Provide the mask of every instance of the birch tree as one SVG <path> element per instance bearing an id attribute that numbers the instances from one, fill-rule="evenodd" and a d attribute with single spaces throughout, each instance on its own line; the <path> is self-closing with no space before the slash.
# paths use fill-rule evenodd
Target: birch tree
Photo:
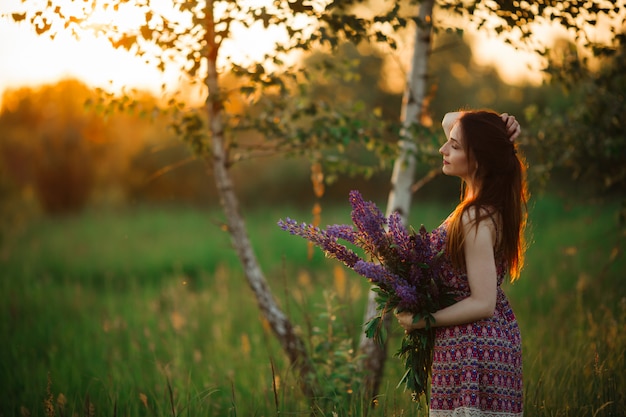
<path id="1" fill-rule="evenodd" d="M 415 175 L 417 146 L 411 135 L 414 125 L 420 121 L 428 86 L 428 65 L 431 48 L 433 0 L 425 0 L 419 4 L 419 14 L 415 20 L 414 43 L 412 58 L 403 96 L 402 108 L 400 117 L 402 126 L 398 143 L 398 155 L 393 167 L 390 190 L 387 204 L 386 215 L 390 216 L 394 212 L 399 212 L 406 224 L 411 205 L 412 191 Z M 378 345 L 373 339 L 367 338 L 363 333 L 360 343 L 360 349 L 364 356 L 363 367 L 369 371 L 364 373 L 366 379 L 365 384 L 372 399 L 379 389 L 387 353 L 386 345 Z M 376 314 L 376 294 L 370 290 L 368 297 L 368 302 L 365 314 L 365 323 Z"/>

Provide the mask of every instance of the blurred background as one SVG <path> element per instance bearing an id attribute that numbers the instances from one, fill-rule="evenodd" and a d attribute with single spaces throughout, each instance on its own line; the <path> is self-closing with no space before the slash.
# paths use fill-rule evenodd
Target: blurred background
<path id="1" fill-rule="evenodd" d="M 113 48 L 95 38 L 41 37 L 28 25 L 1 20 L 0 27 L 0 231 L 1 316 L 0 415 L 50 415 L 46 400 L 59 410 L 124 409 L 131 415 L 165 415 L 168 407 L 215 415 L 251 415 L 304 409 L 286 363 L 260 316 L 228 238 L 211 168 L 177 134 L 164 92 L 181 91 L 192 105 L 202 105 L 202 94 L 172 73 L 158 71 L 128 51 Z M 594 66 L 584 78 L 558 82 L 558 74 L 542 71 L 544 58 L 469 28 L 464 33 L 436 32 L 429 72 L 432 86 L 426 123 L 437 141 L 444 141 L 438 126 L 445 112 L 462 108 L 490 108 L 516 115 L 524 130 L 519 145 L 528 159 L 531 194 L 529 248 L 526 272 L 509 290 L 525 336 L 525 372 L 528 380 L 527 407 L 529 415 L 620 416 L 626 406 L 626 305 L 625 262 L 623 253 L 626 162 L 624 47 Z M 329 379 L 349 380 L 368 286 L 306 247 L 277 229 L 276 221 L 287 216 L 310 222 L 316 202 L 322 204 L 321 224 L 349 222 L 348 190 L 357 189 L 385 209 L 392 168 L 386 164 L 368 175 L 327 175 L 324 192 L 316 195 L 310 158 L 269 156 L 235 164 L 232 173 L 254 246 L 279 301 L 294 317 L 309 341 Z M 389 120 L 398 120 L 412 42 L 408 40 L 395 51 L 346 46 L 338 49 L 336 59 L 352 62 L 353 77 L 327 79 L 312 90 L 325 101 L 362 101 Z M 454 206 L 459 196 L 458 180 L 435 175 L 414 194 L 411 223 L 435 228 Z M 391 404 L 381 415 L 419 415 L 404 392 L 393 387 L 401 372 L 397 363 L 389 366 L 384 398 Z M 564 74 L 574 41 L 549 25 L 536 29 L 558 57 Z M 228 46 L 230 55 L 244 62 L 259 51 L 260 33 L 242 33 Z M 120 97 L 122 112 L 103 105 L 102 97 Z M 434 166 L 427 160 L 418 165 L 418 177 L 427 176 Z M 224 89 L 237 88 L 236 81 L 224 76 Z M 313 62 L 324 54 L 314 51 L 302 59 Z M 350 381 L 337 388 L 345 396 L 350 390 Z M 262 143 L 262 137 L 246 136 L 249 144 Z"/>
<path id="2" fill-rule="evenodd" d="M 5 87 L 2 99 L 2 144 L 5 199 L 30 205 L 31 212 L 59 214 L 77 212 L 89 207 L 119 207 L 127 205 L 172 202 L 203 207 L 218 206 L 210 172 L 177 136 L 171 126 L 172 118 L 157 112 L 150 114 L 148 110 L 162 105 L 159 94 L 146 89 L 137 91 L 139 104 L 144 112 L 103 114 L 85 104 L 98 102 L 98 93 L 85 77 L 80 79 L 80 66 L 69 65 L 56 82 L 38 83 L 49 74 L 32 74 L 31 78 Z M 508 61 L 479 63 L 467 39 L 454 35 L 437 36 L 431 71 L 437 91 L 430 105 L 431 123 L 438 124 L 447 111 L 463 108 L 490 108 L 515 114 L 523 121 L 526 108 L 553 100 L 555 88 L 537 83 L 541 78 L 540 70 L 519 71 L 527 65 L 520 61 L 515 78 L 506 73 Z M 406 75 L 399 61 L 390 71 L 390 58 L 377 51 L 360 52 L 345 46 L 337 59 L 357 59 L 359 63 L 353 71 L 359 74 L 358 79 L 347 81 L 340 79 L 331 80 L 315 92 L 327 101 L 340 93 L 341 101 L 364 100 L 368 107 L 379 107 L 388 118 L 398 119 Z M 236 167 L 241 198 L 248 204 L 271 204 L 307 202 L 314 198 L 310 184 L 309 164 L 282 159 L 259 161 Z M 37 63 L 28 64 L 15 57 L 8 56 L 2 61 L 9 80 Z M 387 195 L 391 169 L 378 174 L 371 187 L 377 198 Z M 343 186 L 333 185 L 327 189 L 331 196 L 345 200 L 345 182 L 354 183 L 359 178 L 342 178 Z M 420 197 L 427 198 L 436 196 L 438 187 L 432 187 Z M 514 83 L 504 81 L 499 74 L 503 71 Z M 235 87 L 226 80 L 224 89 Z M 503 43 L 501 49 L 511 53 Z M 141 74 L 143 69 L 131 69 Z"/>

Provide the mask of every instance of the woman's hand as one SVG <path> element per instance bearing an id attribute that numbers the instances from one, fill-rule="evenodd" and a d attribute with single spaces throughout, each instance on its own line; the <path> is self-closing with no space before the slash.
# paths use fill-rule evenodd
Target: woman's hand
<path id="1" fill-rule="evenodd" d="M 413 323 L 414 319 L 414 315 L 408 312 L 401 312 L 395 314 L 396 317 L 401 327 L 405 329 L 405 333 L 409 333 L 413 330 L 420 328 L 419 323 Z"/>
<path id="2" fill-rule="evenodd" d="M 514 142 L 519 136 L 521 132 L 521 127 L 519 123 L 514 116 L 506 113 L 502 113 L 501 116 L 502 120 L 505 122 L 510 142 Z"/>

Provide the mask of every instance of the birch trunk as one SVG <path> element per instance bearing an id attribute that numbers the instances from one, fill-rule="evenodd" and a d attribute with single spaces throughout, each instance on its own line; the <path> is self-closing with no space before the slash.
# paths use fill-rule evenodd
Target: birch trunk
<path id="1" fill-rule="evenodd" d="M 225 146 L 223 109 L 216 63 L 219 45 L 216 41 L 213 8 L 213 1 L 207 1 L 205 22 L 208 65 L 206 83 L 209 93 L 205 106 L 208 115 L 212 154 L 206 159 L 213 168 L 216 184 L 227 221 L 229 234 L 242 266 L 248 283 L 254 294 L 263 317 L 267 321 L 295 369 L 299 372 L 301 389 L 310 399 L 314 399 L 315 385 L 314 371 L 304 343 L 295 332 L 294 327 L 275 301 L 251 245 L 239 207 L 239 202 L 233 187 L 233 181 L 228 167 L 229 163 Z"/>
<path id="2" fill-rule="evenodd" d="M 422 108 L 427 90 L 427 70 L 431 49 L 431 38 L 432 16 L 434 0 L 425 0 L 420 2 L 419 13 L 419 18 L 416 25 L 414 51 L 403 99 L 401 118 L 403 126 L 401 134 L 404 139 L 410 126 L 420 120 L 422 113 Z M 415 142 L 408 138 L 398 141 L 399 154 L 394 164 L 387 206 L 387 217 L 395 211 L 399 212 L 406 223 L 411 204 L 412 188 L 415 173 L 416 161 L 415 155 L 416 149 Z M 373 340 L 361 335 L 360 348 L 365 358 L 362 366 L 365 371 L 366 387 L 372 399 L 378 393 L 384 370 L 384 366 L 387 355 L 387 343 L 381 346 Z M 370 290 L 365 315 L 365 322 L 376 314 L 375 293 Z M 388 314 L 385 321 L 385 326 L 389 327 L 391 318 Z"/>

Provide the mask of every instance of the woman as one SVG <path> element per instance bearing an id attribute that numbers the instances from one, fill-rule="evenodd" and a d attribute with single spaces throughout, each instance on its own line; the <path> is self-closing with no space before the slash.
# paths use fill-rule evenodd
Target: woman
<path id="1" fill-rule="evenodd" d="M 523 265 L 527 193 L 525 181 L 525 166 L 520 160 L 514 141 L 521 131 L 519 125 L 513 116 L 486 111 L 468 111 L 445 114 L 442 124 L 448 141 L 438 150 L 443 156 L 443 174 L 461 177 L 462 182 L 461 201 L 455 210 L 433 234 L 433 243 L 437 250 L 444 250 L 443 263 L 443 283 L 452 291 L 457 303 L 434 313 L 436 336 L 433 360 L 430 400 L 430 417 L 462 416 L 517 417 L 523 414 L 522 358 L 520 333 L 516 319 L 501 286 L 506 274 L 513 280 L 517 278 Z M 398 322 L 407 332 L 424 327 L 423 319 L 414 323 L 412 313 L 397 313 Z"/>

